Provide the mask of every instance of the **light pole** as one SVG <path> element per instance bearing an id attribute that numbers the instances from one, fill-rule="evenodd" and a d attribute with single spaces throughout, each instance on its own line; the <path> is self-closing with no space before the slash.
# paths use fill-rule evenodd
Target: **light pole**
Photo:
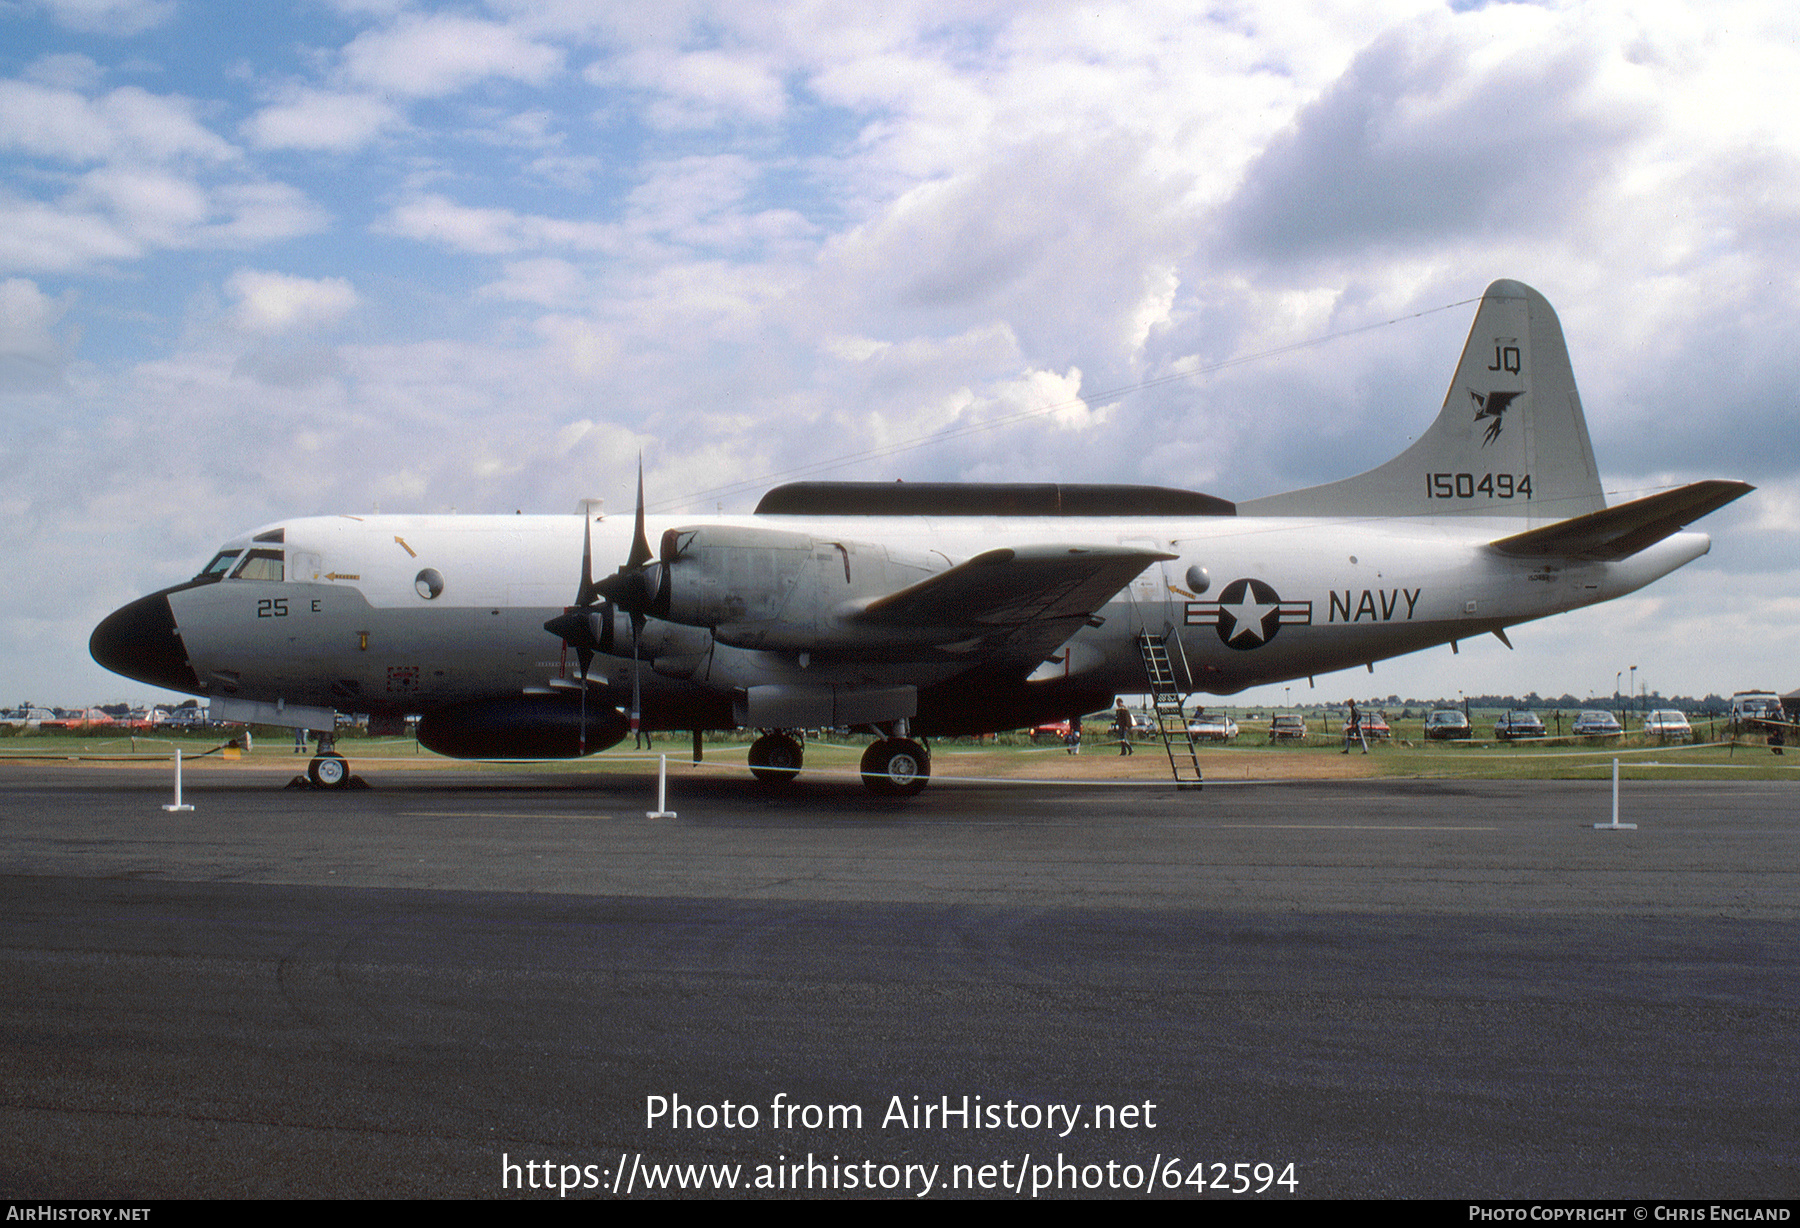
<path id="1" fill-rule="evenodd" d="M 1615 707 L 1618 711 L 1621 727 L 1625 721 L 1625 711 L 1621 702 L 1620 691 L 1621 680 L 1624 671 L 1620 670 L 1615 672 Z"/>
<path id="2" fill-rule="evenodd" d="M 1630 689 L 1627 693 L 1635 693 L 1636 686 L 1635 679 L 1635 673 L 1637 668 L 1634 664 L 1629 667 L 1630 673 Z M 1636 705 L 1634 699 L 1634 709 Z"/>

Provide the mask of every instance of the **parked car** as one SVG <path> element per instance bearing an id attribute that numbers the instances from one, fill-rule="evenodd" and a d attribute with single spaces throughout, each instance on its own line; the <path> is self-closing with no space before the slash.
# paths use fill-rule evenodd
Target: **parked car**
<path id="1" fill-rule="evenodd" d="M 1286 740 L 1303 740 L 1307 735 L 1307 728 L 1302 717 L 1297 714 L 1278 714 L 1273 717 L 1269 729 L 1270 742 Z"/>
<path id="2" fill-rule="evenodd" d="M 1470 723 L 1464 713 L 1456 710 L 1440 709 L 1431 712 L 1427 717 L 1424 728 L 1425 737 L 1429 740 L 1466 739 L 1472 736 Z"/>
<path id="3" fill-rule="evenodd" d="M 1694 735 L 1686 715 L 1677 710 L 1654 710 L 1644 720 L 1644 734 L 1664 740 L 1690 741 Z"/>
<path id="4" fill-rule="evenodd" d="M 1383 713 L 1376 712 L 1360 713 L 1361 734 L 1366 739 L 1390 739 L 1393 733 Z"/>
<path id="5" fill-rule="evenodd" d="M 27 703 L 16 709 L 9 710 L 0 714 L 0 723 L 20 729 L 39 729 L 43 721 L 54 717 L 54 712 L 49 709 Z"/>
<path id="6" fill-rule="evenodd" d="M 1069 720 L 1041 724 L 1033 727 L 1031 731 L 1031 740 L 1035 743 L 1041 741 L 1053 741 L 1059 744 L 1064 742 L 1070 733 L 1071 727 Z"/>
<path id="7" fill-rule="evenodd" d="M 57 730 L 72 731 L 111 725 L 118 723 L 113 716 L 96 707 L 74 710 L 55 709 L 56 715 L 51 719 L 43 720 L 40 727 L 47 730 Z"/>
<path id="8" fill-rule="evenodd" d="M 1495 724 L 1495 739 L 1502 741 L 1510 741 L 1525 738 L 1544 738 L 1546 729 L 1535 713 L 1528 711 L 1515 711 L 1502 714 Z"/>
<path id="9" fill-rule="evenodd" d="M 1765 722 L 1783 722 L 1785 718 L 1780 698 L 1774 692 L 1736 692 L 1731 699 L 1731 717 L 1734 724 L 1746 730 L 1764 729 Z"/>
<path id="10" fill-rule="evenodd" d="M 1620 736 L 1623 731 L 1618 721 L 1610 712 L 1595 710 L 1583 710 L 1577 716 L 1572 727 L 1572 733 L 1579 737 L 1601 737 Z"/>
<path id="11" fill-rule="evenodd" d="M 1190 737 L 1198 741 L 1228 742 L 1238 736 L 1239 727 L 1233 718 L 1223 715 L 1203 715 L 1198 715 L 1189 723 L 1187 731 Z"/>

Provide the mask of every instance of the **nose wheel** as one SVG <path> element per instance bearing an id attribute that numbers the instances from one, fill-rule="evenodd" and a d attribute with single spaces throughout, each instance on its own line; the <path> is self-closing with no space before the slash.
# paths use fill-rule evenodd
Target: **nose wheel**
<path id="1" fill-rule="evenodd" d="M 346 759 L 335 750 L 334 740 L 330 734 L 320 734 L 317 752 L 311 759 L 304 774 L 293 777 L 287 788 L 310 788 L 315 790 L 361 788 L 369 787 L 363 779 L 352 774 Z"/>
<path id="2" fill-rule="evenodd" d="M 930 778 L 930 754 L 921 744 L 909 738 L 887 738 L 871 744 L 862 757 L 861 772 L 863 783 L 870 792 L 878 796 L 900 797 L 916 795 L 925 788 Z"/>
<path id="3" fill-rule="evenodd" d="M 345 788 L 350 781 L 350 773 L 347 762 L 342 756 L 334 752 L 317 755 L 309 763 L 306 776 L 314 788 Z"/>

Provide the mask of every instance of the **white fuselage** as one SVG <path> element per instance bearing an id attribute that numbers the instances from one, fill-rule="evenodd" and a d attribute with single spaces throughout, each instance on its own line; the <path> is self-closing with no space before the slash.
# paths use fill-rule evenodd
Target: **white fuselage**
<path id="1" fill-rule="evenodd" d="M 1140 546 L 1178 556 L 1149 566 L 1031 676 L 1051 712 L 1062 695 L 1145 691 L 1137 635 L 1167 633 L 1183 688 L 1219 694 L 1372 662 L 1618 597 L 1707 552 L 1707 536 L 1682 532 L 1621 562 L 1530 561 L 1504 557 L 1486 544 L 1516 530 L 1516 522 L 1465 517 L 1361 519 L 1206 516 L 1184 518 L 749 516 L 705 522 L 805 533 L 823 541 L 871 543 L 936 559 L 944 569 L 989 549 L 1045 543 Z M 576 675 L 574 656 L 542 624 L 575 601 L 584 528 L 580 516 L 436 515 L 309 518 L 282 522 L 283 579 L 230 579 L 172 590 L 168 602 L 202 694 L 377 714 L 417 712 L 465 700 L 530 693 Z M 956 677 L 966 667 L 940 653 L 910 660 L 754 650 L 717 643 L 708 631 L 652 618 L 640 637 L 644 707 L 665 728 L 721 724 L 688 705 L 752 686 L 910 684 L 922 691 Z M 598 655 L 589 675 L 619 707 L 631 690 L 630 632 L 621 630 L 612 655 Z M 594 571 L 603 577 L 630 552 L 632 520 L 617 516 L 593 523 Z M 650 540 L 693 519 L 668 518 L 648 525 Z M 251 548 L 251 533 L 230 546 Z"/>

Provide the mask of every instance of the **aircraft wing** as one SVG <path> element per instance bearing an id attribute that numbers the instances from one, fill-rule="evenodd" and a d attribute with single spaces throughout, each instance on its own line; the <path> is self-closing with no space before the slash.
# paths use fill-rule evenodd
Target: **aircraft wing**
<path id="1" fill-rule="evenodd" d="M 989 550 L 916 584 L 875 599 L 852 617 L 854 622 L 905 632 L 908 628 L 929 632 L 945 651 L 980 655 L 991 662 L 1034 667 L 1150 564 L 1178 556 L 1140 547 L 1042 545 Z"/>
<path id="2" fill-rule="evenodd" d="M 1598 561 L 1622 560 L 1682 530 L 1689 524 L 1755 489 L 1744 482 L 1710 480 L 1695 483 L 1492 541 L 1489 547 L 1507 556 L 1533 558 L 1574 558 Z"/>

